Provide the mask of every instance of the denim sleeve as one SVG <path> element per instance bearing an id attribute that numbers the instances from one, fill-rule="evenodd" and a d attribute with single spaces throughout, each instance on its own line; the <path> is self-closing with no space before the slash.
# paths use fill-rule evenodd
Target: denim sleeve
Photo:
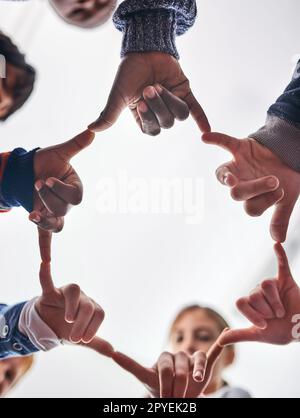
<path id="1" fill-rule="evenodd" d="M 176 36 L 182 35 L 194 24 L 197 14 L 197 9 L 196 0 L 124 0 L 116 11 L 113 18 L 114 23 L 117 29 L 123 32 L 123 41 L 121 55 L 122 57 L 130 52 L 144 52 L 157 51 L 167 53 L 178 59 L 179 55 L 176 48 L 175 40 Z"/>
<path id="2" fill-rule="evenodd" d="M 28 338 L 19 331 L 19 320 L 21 312 L 26 302 L 10 306 L 0 304 L 0 359 L 4 359 L 9 357 L 22 356 L 30 355 L 39 351 L 30 341 Z"/>
<path id="3" fill-rule="evenodd" d="M 269 109 L 266 123 L 263 127 L 249 137 L 253 138 L 276 154 L 283 162 L 296 171 L 300 172 L 300 60 L 296 67 L 292 80 L 284 92 L 273 105 Z"/>

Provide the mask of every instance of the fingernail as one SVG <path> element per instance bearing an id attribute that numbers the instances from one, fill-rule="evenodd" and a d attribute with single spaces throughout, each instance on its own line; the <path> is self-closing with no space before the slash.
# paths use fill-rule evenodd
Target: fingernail
<path id="1" fill-rule="evenodd" d="M 225 185 L 229 185 L 229 179 L 227 173 L 224 177 L 224 183 Z"/>
<path id="2" fill-rule="evenodd" d="M 138 105 L 139 112 L 140 110 L 142 113 L 146 113 L 148 110 L 148 108 L 145 102 L 141 101 Z"/>
<path id="3" fill-rule="evenodd" d="M 52 188 L 54 185 L 54 183 L 53 179 L 47 179 L 46 181 L 46 185 L 50 188 Z"/>
<path id="4" fill-rule="evenodd" d="M 72 324 L 74 322 L 73 318 L 69 317 L 66 317 L 65 320 L 67 323 Z"/>
<path id="5" fill-rule="evenodd" d="M 260 327 L 258 328 L 265 329 L 267 328 L 267 323 L 265 321 L 260 321 L 262 322 L 259 322 L 258 326 Z"/>
<path id="6" fill-rule="evenodd" d="M 155 88 L 158 94 L 161 94 L 163 91 L 162 87 L 160 85 L 156 85 Z"/>
<path id="7" fill-rule="evenodd" d="M 271 179 L 268 179 L 267 183 L 268 187 L 273 188 L 277 186 L 278 184 L 278 183 L 277 179 L 273 178 L 269 178 Z"/>
<path id="8" fill-rule="evenodd" d="M 156 94 L 156 89 L 155 91 L 154 87 L 150 86 L 151 87 L 146 88 L 145 92 L 145 96 L 152 99 L 155 98 Z"/>
<path id="9" fill-rule="evenodd" d="M 203 379 L 203 374 L 199 371 L 194 374 L 194 379 L 198 381 L 202 381 Z"/>
<path id="10" fill-rule="evenodd" d="M 42 181 L 37 181 L 35 184 L 35 189 L 39 192 L 43 186 L 43 185 Z"/>
<path id="11" fill-rule="evenodd" d="M 30 220 L 35 222 L 38 223 L 42 220 L 41 219 L 39 215 L 32 215 L 31 217 L 30 215 Z"/>

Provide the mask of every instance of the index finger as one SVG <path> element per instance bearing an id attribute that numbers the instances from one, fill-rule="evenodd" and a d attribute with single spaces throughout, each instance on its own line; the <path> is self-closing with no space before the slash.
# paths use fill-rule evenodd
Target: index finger
<path id="1" fill-rule="evenodd" d="M 131 358 L 124 354 L 120 352 L 115 352 L 112 357 L 115 362 L 121 367 L 133 375 L 144 384 L 149 385 L 150 385 L 150 377 L 147 369 Z"/>
<path id="2" fill-rule="evenodd" d="M 110 358 L 112 357 L 114 353 L 114 349 L 112 345 L 108 342 L 98 337 L 95 337 L 91 342 L 87 343 L 82 342 L 78 344 L 89 348 L 95 351 L 100 354 Z"/>
<path id="3" fill-rule="evenodd" d="M 56 146 L 52 147 L 52 150 L 55 150 L 63 159 L 68 161 L 84 149 L 88 147 L 93 141 L 95 137 L 95 133 L 89 130 L 85 130 L 85 131 L 76 136 L 70 140 Z"/>
<path id="4" fill-rule="evenodd" d="M 39 227 L 38 226 L 39 244 L 40 254 L 42 262 L 46 263 L 50 263 L 51 261 L 51 248 L 52 236 L 52 232 L 44 230 Z"/>
<path id="5" fill-rule="evenodd" d="M 184 99 L 190 110 L 190 112 L 192 116 L 196 122 L 199 128 L 203 133 L 210 132 L 211 128 L 207 117 L 203 109 L 194 96 L 192 92 L 191 91 L 185 99 Z"/>
<path id="6" fill-rule="evenodd" d="M 39 273 L 41 288 L 42 286 L 43 295 L 46 295 L 55 291 L 55 287 L 52 279 L 51 272 L 51 267 L 50 263 L 44 263 L 42 262 L 40 266 L 40 273 Z"/>
<path id="7" fill-rule="evenodd" d="M 274 248 L 278 263 L 278 279 L 280 282 L 284 282 L 291 279 L 293 282 L 292 274 L 289 266 L 289 262 L 283 246 L 279 242 L 274 245 Z"/>

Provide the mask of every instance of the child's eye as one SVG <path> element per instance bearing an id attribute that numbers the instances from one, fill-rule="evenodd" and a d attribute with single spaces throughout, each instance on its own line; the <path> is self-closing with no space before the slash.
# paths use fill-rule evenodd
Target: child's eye
<path id="1" fill-rule="evenodd" d="M 206 342 L 211 342 L 215 339 L 210 335 L 208 334 L 199 333 L 197 336 L 197 338 L 199 341 Z"/>
<path id="2" fill-rule="evenodd" d="M 177 343 L 181 343 L 183 340 L 183 336 L 179 335 L 178 337 L 177 335 L 176 341 Z"/>
<path id="3" fill-rule="evenodd" d="M 13 373 L 10 371 L 6 371 L 5 376 L 5 378 L 10 384 L 13 380 Z"/>

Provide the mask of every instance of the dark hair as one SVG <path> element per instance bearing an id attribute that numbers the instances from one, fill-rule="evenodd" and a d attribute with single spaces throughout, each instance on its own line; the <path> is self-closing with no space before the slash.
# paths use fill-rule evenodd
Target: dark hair
<path id="1" fill-rule="evenodd" d="M 17 84 L 14 89 L 13 96 L 14 103 L 6 116 L 0 118 L 1 121 L 4 121 L 21 107 L 22 107 L 32 93 L 36 76 L 36 72 L 33 67 L 26 63 L 25 59 L 25 55 L 23 55 L 9 37 L 5 35 L 0 31 L 0 52 L 5 58 L 6 62 L 22 70 L 23 76 L 18 80 Z"/>
<path id="2" fill-rule="evenodd" d="M 230 327 L 226 320 L 217 312 L 209 307 L 204 307 L 196 304 L 194 305 L 190 305 L 180 310 L 180 311 L 175 318 L 171 326 L 170 332 L 170 336 L 171 335 L 175 327 L 185 314 L 190 313 L 196 311 L 202 311 L 206 313 L 212 320 L 214 320 L 221 334 L 223 330 Z"/>

